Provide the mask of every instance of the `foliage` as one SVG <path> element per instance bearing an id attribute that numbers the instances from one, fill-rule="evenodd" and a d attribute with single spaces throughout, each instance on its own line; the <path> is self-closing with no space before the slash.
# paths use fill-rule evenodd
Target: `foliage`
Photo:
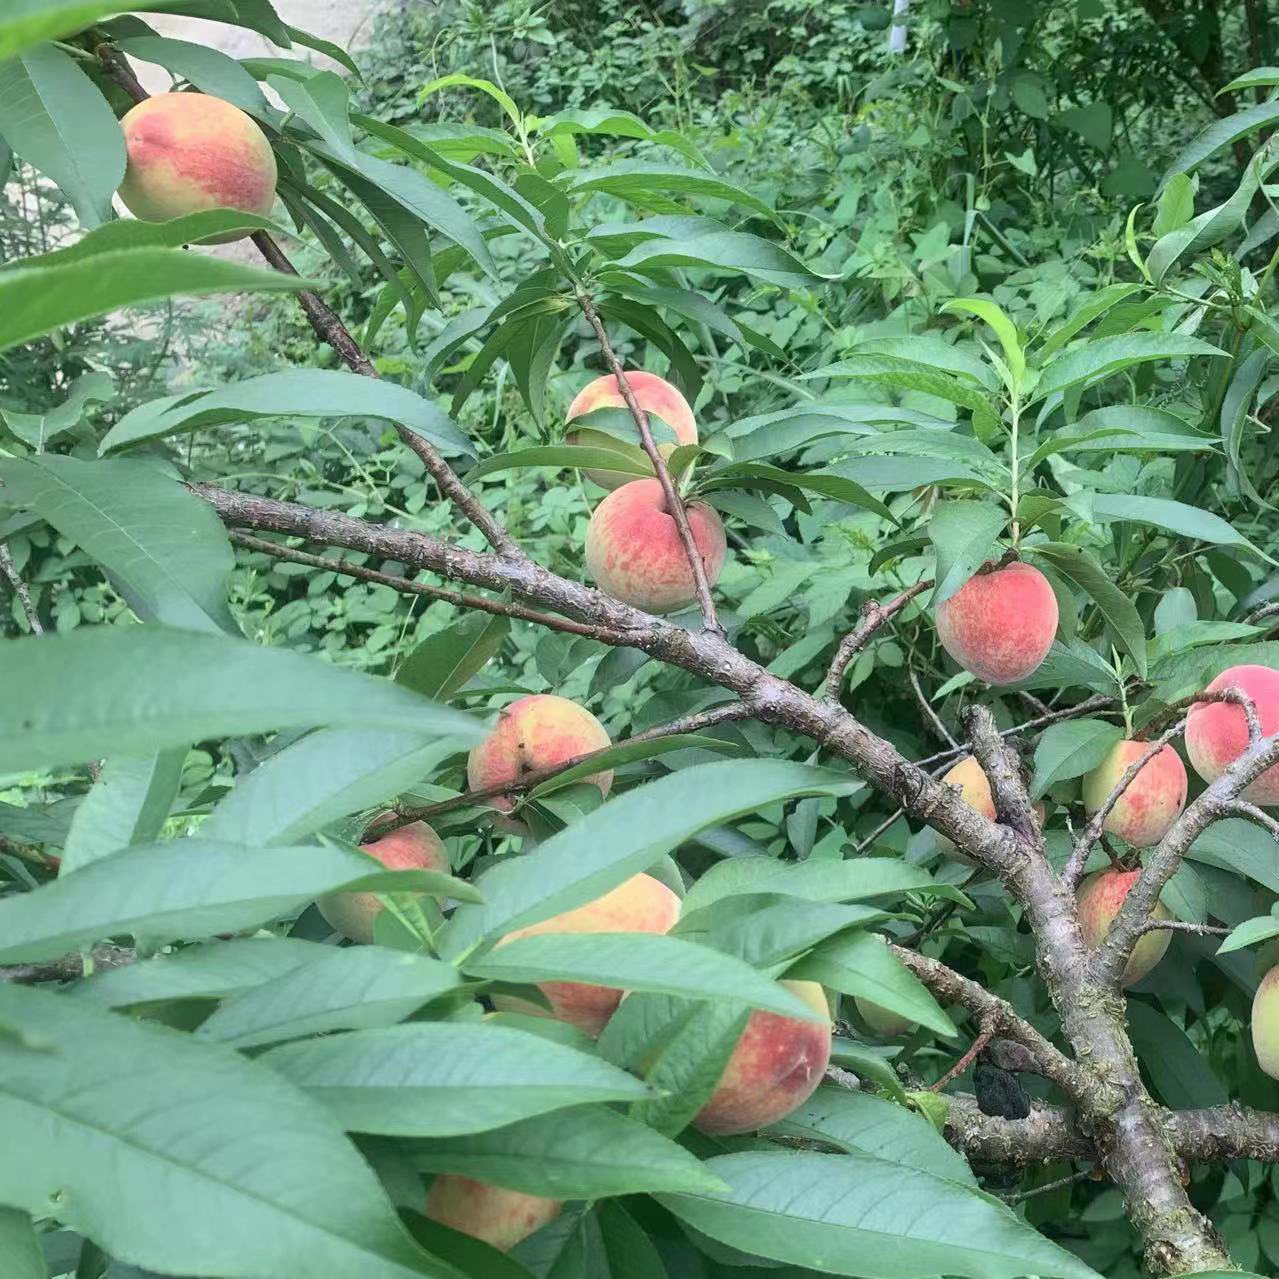
<path id="1" fill-rule="evenodd" d="M 612 798 L 571 774 L 540 785 L 521 809 L 533 835 L 510 835 L 465 794 L 465 752 L 512 693 L 554 691 L 592 708 L 617 742 L 723 702 L 715 680 L 595 636 L 477 617 L 395 584 L 420 566 L 350 546 L 329 554 L 391 584 L 234 545 L 198 487 L 201 481 L 482 550 L 486 540 L 444 500 L 405 436 L 438 449 L 539 564 L 576 582 L 599 457 L 563 445 L 564 405 L 604 365 L 580 298 L 592 300 L 625 365 L 660 370 L 697 406 L 702 440 L 672 459 L 683 489 L 725 515 L 734 551 L 715 598 L 732 642 L 779 679 L 816 690 L 864 604 L 937 579 L 858 650 L 839 687 L 861 724 L 911 759 L 949 765 L 979 704 L 1004 728 L 1096 698 L 1092 713 L 1018 736 L 1058 867 L 1083 823 L 1071 786 L 1110 749 L 1239 661 L 1279 666 L 1266 605 L 1279 596 L 1272 413 L 1279 398 L 1272 70 L 1218 98 L 1254 10 L 1111 7 L 918 4 L 907 61 L 889 54 L 880 6 L 772 0 L 498 4 L 392 15 L 358 71 L 317 71 L 298 32 L 288 58 L 191 57 L 132 17 L 81 4 L 24 5 L 0 21 L 0 94 L 40 84 L 29 119 L 0 110 L 0 131 L 21 160 L 6 191 L 0 318 L 0 533 L 43 635 L 14 591 L 0 672 L 0 964 L 0 1112 L 19 1159 L 0 1172 L 0 1258 L 5 1275 L 571 1275 L 780 1273 L 1119 1276 L 1135 1273 L 1143 1242 L 1105 1178 L 1054 1186 L 1070 1168 L 969 1167 L 947 1143 L 945 1095 L 926 1093 L 981 1030 L 981 1018 L 868 940 L 876 930 L 972 976 L 1044 1034 L 1058 1034 L 1026 913 L 994 873 L 955 861 L 927 823 L 767 716 L 619 747 Z M 1129 1000 L 1129 1033 L 1153 1099 L 1172 1108 L 1279 1103 L 1248 1042 L 1248 1011 L 1279 891 L 1269 831 L 1234 819 L 1201 834 L 1164 894 L 1177 920 L 1235 930 L 1227 943 L 1185 932 Z M 105 216 L 116 181 L 97 136 L 125 107 L 102 42 L 242 105 L 269 131 L 282 167 L 277 235 L 294 240 L 301 280 L 180 246 L 217 228 L 261 229 L 261 220 L 221 210 L 155 227 Z M 707 1138 L 688 1126 L 749 1008 L 804 1014 L 774 976 L 818 979 L 840 998 L 834 1060 L 862 1079 L 857 1093 L 829 1087 L 763 1137 Z M 937 642 L 933 607 L 1008 548 L 1045 572 L 1062 620 L 1050 658 L 1022 687 L 990 690 L 956 668 Z M 423 1218 L 425 1173 L 463 1172 L 573 1205 L 508 1260 Z M 555 935 L 495 950 L 503 934 L 587 901 L 645 869 L 687 895 L 677 934 L 626 948 Z M 1245 1268 L 1279 1264 L 1272 1178 L 1256 1159 L 1195 1164 L 1189 1190 Z M 592 976 L 632 991 L 597 1045 L 477 1001 Z M 437 805 L 451 871 L 383 871 L 352 847 L 385 804 Z M 361 378 L 315 341 L 292 296 L 309 283 L 348 321 L 382 378 Z M 358 889 L 387 903 L 372 947 L 340 947 L 311 901 Z M 880 1043 L 854 995 L 917 1024 L 901 1043 Z M 238 21 L 290 46 L 270 4 L 239 4 Z M 628 443 L 638 434 L 627 413 L 606 410 L 589 424 Z M 396 1042 L 414 1064 L 390 1085 L 378 1072 Z M 255 290 L 238 310 L 185 295 Z M 1037 1101 L 1061 1101 L 1055 1082 L 1019 1074 Z"/>

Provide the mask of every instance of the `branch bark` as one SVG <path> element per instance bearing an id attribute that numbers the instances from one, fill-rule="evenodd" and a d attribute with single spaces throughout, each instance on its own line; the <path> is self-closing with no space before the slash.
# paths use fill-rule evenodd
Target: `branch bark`
<path id="1" fill-rule="evenodd" d="M 0 543 L 0 570 L 9 582 L 22 609 L 32 633 L 36 635 L 44 635 L 44 628 L 39 617 L 26 582 L 17 570 L 7 545 Z"/>
<path id="2" fill-rule="evenodd" d="M 929 579 L 916 584 L 885 604 L 870 599 L 862 605 L 860 619 L 856 627 L 842 639 L 830 664 L 825 680 L 825 697 L 833 702 L 838 700 L 844 674 L 849 664 L 877 630 L 909 604 L 917 596 L 934 585 L 933 579 Z"/>

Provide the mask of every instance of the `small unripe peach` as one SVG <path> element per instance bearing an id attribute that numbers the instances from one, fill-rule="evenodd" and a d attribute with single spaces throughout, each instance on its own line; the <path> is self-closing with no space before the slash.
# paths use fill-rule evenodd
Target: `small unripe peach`
<path id="1" fill-rule="evenodd" d="M 670 613 L 688 607 L 697 599 L 693 575 L 674 517 L 667 513 L 661 482 L 657 478 L 631 481 L 609 494 L 594 511 L 588 526 L 585 548 L 586 568 L 598 586 L 614 598 L 653 613 Z M 716 584 L 727 554 L 724 526 L 717 512 L 705 503 L 693 502 L 686 505 L 688 521 L 710 585 Z"/>
<path id="2" fill-rule="evenodd" d="M 432 1220 L 483 1241 L 500 1251 L 507 1251 L 558 1216 L 562 1206 L 560 1201 L 531 1195 L 454 1174 L 439 1174 L 434 1179 L 427 1195 L 426 1216 Z"/>
<path id="3" fill-rule="evenodd" d="M 468 782 L 471 790 L 485 790 L 494 786 L 520 781 L 527 774 L 610 746 L 612 740 L 593 714 L 569 699 L 551 694 L 534 694 L 517 699 L 499 712 L 494 730 L 468 756 Z M 516 802 L 514 795 L 498 795 L 483 802 L 503 812 L 511 812 Z M 598 786 L 605 797 L 611 788 L 613 771 L 604 771 L 584 779 Z M 519 832 L 525 829 L 520 823 L 504 819 L 502 827 Z"/>
<path id="4" fill-rule="evenodd" d="M 976 574 L 936 609 L 936 628 L 943 647 L 961 667 L 992 685 L 1017 683 L 1035 672 L 1049 652 L 1058 626 L 1058 605 L 1050 584 L 1040 571 L 1027 563 L 1015 562 L 988 572 Z"/>
<path id="5" fill-rule="evenodd" d="M 435 870 L 447 873 L 450 869 L 447 851 L 436 832 L 425 822 L 419 821 L 401 827 L 370 843 L 361 845 L 363 851 L 376 858 L 389 870 Z M 328 894 L 318 899 L 316 904 L 322 916 L 335 931 L 355 942 L 370 944 L 374 941 L 374 922 L 385 907 L 375 892 Z M 369 826 L 395 815 L 389 811 L 378 815 Z"/>
<path id="6" fill-rule="evenodd" d="M 1188 781 L 1186 771 L 1178 754 L 1170 745 L 1165 745 L 1159 753 L 1142 768 L 1120 797 L 1106 818 L 1103 829 L 1120 837 L 1135 847 L 1142 848 L 1156 845 L 1172 826 L 1184 807 Z M 1150 743 L 1131 740 L 1118 741 L 1101 763 L 1084 777 L 1082 791 L 1085 809 L 1091 816 L 1099 811 L 1128 768 L 1140 760 L 1150 748 Z"/>
<path id="7" fill-rule="evenodd" d="M 1078 890 L 1078 919 L 1084 943 L 1094 949 L 1101 944 L 1128 893 L 1141 875 L 1139 871 L 1104 870 L 1086 878 Z M 1148 974 L 1165 955 L 1171 940 L 1171 934 L 1166 930 L 1149 932 L 1140 937 L 1133 949 L 1121 979 L 1122 987 L 1131 986 Z M 1170 911 L 1159 901 L 1151 915 L 1153 919 L 1164 920 L 1171 918 Z"/>
<path id="8" fill-rule="evenodd" d="M 133 107 L 121 120 L 129 163 L 118 193 L 126 206 L 140 221 L 165 221 L 205 209 L 226 208 L 267 216 L 273 211 L 278 171 L 274 154 L 262 130 L 246 113 L 223 99 L 197 93 L 172 93 L 153 96 Z M 206 243 L 219 243 L 242 238 L 252 233 L 247 230 L 209 237 Z"/>
<path id="9" fill-rule="evenodd" d="M 829 1009 L 821 985 L 808 981 L 784 981 L 780 983 L 828 1020 L 823 1025 L 758 1010 L 752 1013 L 710 1099 L 697 1114 L 693 1125 L 708 1135 L 724 1135 L 754 1131 L 780 1120 L 808 1099 L 823 1078 L 832 1048 Z"/>
<path id="10" fill-rule="evenodd" d="M 1279 1079 L 1279 965 L 1269 969 L 1259 984 L 1253 1001 L 1251 1019 L 1251 1035 L 1258 1064 L 1263 1072 L 1272 1078 Z"/>
<path id="11" fill-rule="evenodd" d="M 854 996 L 854 1002 L 860 1014 L 872 1031 L 881 1038 L 897 1038 L 912 1031 L 916 1024 L 902 1016 L 859 996 Z"/>
<path id="12" fill-rule="evenodd" d="M 1198 704 L 1190 711 L 1185 734 L 1186 747 L 1191 763 L 1205 782 L 1215 781 L 1248 746 L 1247 720 L 1243 708 L 1229 703 Z M 1249 696 L 1256 706 L 1263 737 L 1279 731 L 1279 672 L 1266 666 L 1245 664 L 1230 668 L 1211 681 L 1206 691 L 1215 693 L 1233 687 Z M 1242 791 L 1242 798 L 1258 805 L 1279 805 L 1279 765 L 1273 765 Z"/>
<path id="13" fill-rule="evenodd" d="M 698 443 L 698 432 L 692 409 L 678 388 L 657 375 L 644 371 L 626 372 L 627 381 L 640 408 L 647 413 L 655 414 L 674 431 L 679 445 Z M 605 375 L 589 383 L 572 401 L 566 414 L 569 421 L 603 408 L 626 408 L 615 375 Z M 624 453 L 651 471 L 651 464 L 642 448 L 625 442 L 601 431 L 583 428 L 569 433 L 566 437 L 568 443 L 581 446 L 602 447 Z M 585 475 L 603 488 L 616 489 L 636 477 L 625 472 L 606 470 L 588 470 Z M 677 445 L 668 441 L 657 446 L 663 457 L 669 458 Z"/>
<path id="14" fill-rule="evenodd" d="M 593 901 L 504 936 L 498 945 L 521 938 L 546 934 L 643 932 L 665 934 L 679 920 L 680 898 L 666 885 L 649 874 L 639 873 Z M 548 1014 L 536 1004 L 509 996 L 494 995 L 493 1002 L 498 1010 L 554 1017 L 572 1024 L 590 1036 L 597 1036 L 615 1012 L 624 993 L 621 989 L 584 983 L 547 981 L 537 984 L 553 1010 Z"/>

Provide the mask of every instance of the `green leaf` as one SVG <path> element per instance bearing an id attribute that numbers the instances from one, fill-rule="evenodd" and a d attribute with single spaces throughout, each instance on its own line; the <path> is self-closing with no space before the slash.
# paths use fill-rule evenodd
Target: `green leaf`
<path id="1" fill-rule="evenodd" d="M 348 416 L 370 417 L 398 423 L 451 455 L 475 456 L 473 446 L 437 405 L 410 390 L 389 381 L 333 370 L 299 368 L 266 374 L 211 391 L 171 396 L 143 405 L 122 417 L 101 442 L 99 452 L 104 454 L 120 448 L 180 432 L 265 418 L 332 418 Z"/>
<path id="2" fill-rule="evenodd" d="M 1040 363 L 1045 363 L 1072 338 L 1084 328 L 1127 298 L 1141 291 L 1141 286 L 1134 283 L 1118 283 L 1104 287 L 1077 308 L 1066 320 L 1049 332 L 1038 349 L 1037 354 Z"/>
<path id="3" fill-rule="evenodd" d="M 396 671 L 395 681 L 424 696 L 445 700 L 460 689 L 498 653 L 510 629 L 510 621 L 503 617 L 477 613 L 463 618 L 451 626 L 427 637 L 408 656 Z"/>
<path id="4" fill-rule="evenodd" d="M 1279 935 L 1279 918 L 1268 915 L 1245 920 L 1234 928 L 1230 934 L 1223 940 L 1218 950 L 1219 955 L 1235 951 L 1259 944 Z"/>
<path id="5" fill-rule="evenodd" d="M 1225 520 L 1210 511 L 1168 499 L 1098 492 L 1093 495 L 1091 505 L 1093 516 L 1098 522 L 1127 521 L 1149 525 L 1186 537 L 1213 544 L 1242 546 L 1273 564 L 1275 559 L 1259 549 Z"/>
<path id="6" fill-rule="evenodd" d="M 574 194 L 602 192 L 645 207 L 659 207 L 660 212 L 667 212 L 671 201 L 666 199 L 653 200 L 653 196 L 691 195 L 720 200 L 751 210 L 771 220 L 777 220 L 777 215 L 765 201 L 748 191 L 701 170 L 687 169 L 641 160 L 615 162 L 604 168 L 569 171 L 564 180 L 568 190 Z"/>
<path id="7" fill-rule="evenodd" d="M 465 972 L 485 980 L 530 983 L 547 981 L 583 983 L 692 998 L 736 1001 L 783 1016 L 818 1022 L 823 1021 L 802 1000 L 734 957 L 680 938 L 652 933 L 619 932 L 581 934 L 549 933 L 515 939 L 478 958 L 461 961 Z"/>
<path id="8" fill-rule="evenodd" d="M 639 1080 L 595 1056 L 520 1030 L 489 1024 L 417 1023 L 303 1041 L 274 1048 L 259 1059 L 325 1105 L 349 1131 L 409 1137 L 446 1137 L 483 1132 L 566 1107 L 585 1104 L 636 1101 L 651 1091 Z"/>
<path id="9" fill-rule="evenodd" d="M 1225 357 L 1227 353 L 1197 338 L 1182 334 L 1146 332 L 1092 339 L 1055 357 L 1044 369 L 1031 397 L 1032 402 L 1079 384 L 1100 380 L 1141 362 L 1191 358 L 1199 356 Z"/>
<path id="10" fill-rule="evenodd" d="M 600 1106 L 585 1106 L 533 1117 L 494 1131 L 403 1145 L 411 1164 L 423 1171 L 456 1173 L 527 1193 L 565 1199 L 588 1198 L 678 1189 L 696 1193 L 720 1188 L 723 1183 L 688 1151 L 641 1123 Z"/>
<path id="11" fill-rule="evenodd" d="M 484 908 L 460 907 L 440 936 L 440 953 L 452 958 L 469 952 L 478 944 L 593 900 L 635 873 L 643 871 L 700 830 L 772 803 L 811 794 L 843 796 L 861 788 L 861 782 L 839 773 L 781 760 L 738 760 L 693 766 L 613 798 L 572 826 L 545 841 L 531 854 L 494 866 L 479 879 L 487 904 Z"/>
<path id="12" fill-rule="evenodd" d="M 235 560 L 224 529 L 212 508 L 150 462 L 121 459 L 91 461 L 47 454 L 24 460 L 0 460 L 0 471 L 9 501 L 34 512 L 101 564 L 139 618 L 195 631 L 239 633 L 227 603 L 228 581 Z"/>
<path id="13" fill-rule="evenodd" d="M 1166 1013 L 1139 1000 L 1128 1000 L 1127 1023 L 1134 1049 L 1145 1071 L 1150 1077 L 1157 1099 L 1176 1110 L 1220 1106 L 1228 1102 L 1228 1093 L 1209 1063 L 1181 1026 L 1171 1020 Z"/>
<path id="14" fill-rule="evenodd" d="M 150 940 L 194 939 L 253 928 L 294 913 L 318 896 L 332 891 L 443 891 L 475 897 L 469 886 L 429 871 L 388 872 L 365 854 L 329 846 L 256 849 L 195 838 L 127 849 L 32 891 L 0 899 L 0 962 L 24 962 L 58 957 L 79 946 L 125 933 Z"/>
<path id="15" fill-rule="evenodd" d="M 50 265 L 21 265 L 0 271 L 0 350 L 22 344 L 51 331 L 131 305 L 181 294 L 259 291 L 287 291 L 318 287 L 320 282 L 273 271 L 255 269 L 230 260 L 166 248 L 107 251 Z"/>
<path id="16" fill-rule="evenodd" d="M 702 491 L 711 492 L 724 488 L 753 487 L 741 481 L 752 480 L 764 481 L 766 485 L 786 485 L 859 507 L 896 522 L 890 510 L 856 481 L 843 475 L 826 472 L 791 471 L 757 462 L 740 462 L 718 467 L 706 477 L 701 486 Z"/>
<path id="17" fill-rule="evenodd" d="M 94 229 L 67 246 L 42 254 L 24 258 L 3 270 L 8 271 L 19 265 L 24 268 L 60 266 L 109 252 L 171 247 L 177 248 L 228 232 L 247 229 L 280 232 L 285 230 L 269 218 L 236 210 L 219 208 L 202 210 L 166 221 L 152 222 L 128 218 L 116 219 Z"/>
<path id="18" fill-rule="evenodd" d="M 773 242 L 748 233 L 732 231 L 719 231 L 678 240 L 652 239 L 638 245 L 616 263 L 619 268 L 647 272 L 671 268 L 697 268 L 738 272 L 783 288 L 810 288 L 837 277 L 812 271 L 797 257 Z"/>
<path id="19" fill-rule="evenodd" d="M 178 747 L 147 756 L 112 756 L 105 761 L 94 784 L 75 811 L 63 850 L 59 874 L 63 876 L 95 860 L 131 846 L 155 842 L 161 835 L 173 803 L 178 795 L 187 748 Z"/>
<path id="20" fill-rule="evenodd" d="M 486 79 L 478 78 L 463 74 L 457 73 L 433 79 L 418 90 L 417 100 L 420 106 L 429 96 L 442 90 L 459 87 L 472 88 L 484 93 L 494 99 L 516 126 L 521 125 L 523 118 L 522 113 L 512 98 L 501 87 Z"/>
<path id="21" fill-rule="evenodd" d="M 1117 645 L 1131 656 L 1138 674 L 1144 677 L 1146 673 L 1146 642 L 1143 622 L 1131 600 L 1114 583 L 1109 572 L 1088 552 L 1071 544 L 1050 542 L 1025 547 L 1026 554 L 1045 559 L 1051 567 L 1074 582 L 1097 606 L 1104 618 Z"/>
<path id="22" fill-rule="evenodd" d="M 966 312 L 976 316 L 990 326 L 1002 346 L 1008 367 L 1013 376 L 1015 386 L 1020 386 L 1024 379 L 1026 367 L 1025 356 L 1015 326 L 1005 312 L 995 303 L 987 299 L 973 298 L 950 299 L 941 310 L 951 312 Z"/>
<path id="23" fill-rule="evenodd" d="M 1210 156 L 1252 133 L 1268 128 L 1279 120 L 1279 102 L 1266 101 L 1247 108 L 1223 119 L 1215 120 L 1204 128 L 1173 158 L 1168 167 L 1169 181 L 1173 175 L 1190 173 Z"/>
<path id="24" fill-rule="evenodd" d="M 772 1128 L 773 1132 L 832 1144 L 847 1153 L 866 1155 L 924 1172 L 974 1189 L 977 1184 L 965 1158 L 949 1146 L 931 1122 L 901 1104 L 862 1092 L 823 1085 L 801 1106 Z"/>
<path id="25" fill-rule="evenodd" d="M 318 1270 L 336 1279 L 462 1279 L 461 1273 L 421 1250 L 405 1232 L 379 1183 L 325 1109 L 269 1070 L 226 1048 L 42 991 L 6 986 L 0 989 L 0 1019 L 51 1042 L 52 1052 L 31 1053 L 0 1045 L 0 1126 L 25 1157 L 0 1164 L 0 1201 L 45 1215 L 56 1201 L 59 1220 L 115 1254 L 157 1272 L 182 1273 L 198 1254 L 201 1268 L 229 1279 L 313 1279 Z"/>
<path id="26" fill-rule="evenodd" d="M 866 933 L 852 933 L 828 941 L 787 971 L 787 979 L 812 980 L 841 993 L 860 997 L 944 1036 L 953 1036 L 957 1033 L 951 1021 L 928 990 L 892 953 L 877 935 Z"/>
<path id="27" fill-rule="evenodd" d="M 1042 1236 L 993 1197 L 919 1170 L 868 1156 L 789 1150 L 728 1154 L 709 1159 L 705 1167 L 730 1184 L 726 1194 L 659 1194 L 660 1202 L 681 1220 L 722 1243 L 772 1260 L 865 1279 L 918 1279 L 919 1275 L 944 1274 L 983 1279 L 1016 1279 L 1027 1274 L 1075 1279 L 1098 1279 L 1093 1269 Z"/>
<path id="28" fill-rule="evenodd" d="M 281 649 L 266 649 L 245 641 L 149 626 L 82 628 L 66 634 L 4 641 L 0 672 L 0 774 L 100 758 L 113 754 L 138 754 L 211 738 L 322 725 L 389 728 L 457 738 L 460 744 L 482 739 L 482 726 L 466 715 L 434 704 L 395 685 Z"/>
<path id="29" fill-rule="evenodd" d="M 929 525 L 929 536 L 936 553 L 935 586 L 932 605 L 937 606 L 954 595 L 996 551 L 996 540 L 1003 532 L 1009 520 L 1006 511 L 994 505 L 968 501 L 941 501 L 937 505 Z"/>
<path id="30" fill-rule="evenodd" d="M 623 741 L 604 751 L 588 762 L 584 762 L 555 775 L 528 791 L 529 799 L 536 799 L 601 772 L 638 761 L 656 758 L 668 753 L 690 750 L 710 751 L 730 755 L 751 754 L 739 742 L 697 734 L 675 734 L 660 738 Z"/>
<path id="31" fill-rule="evenodd" d="M 613 470 L 629 476 L 642 477 L 653 475 L 652 465 L 643 457 L 637 458 L 635 454 L 600 446 L 551 445 L 529 447 L 494 455 L 481 462 L 466 473 L 466 480 L 469 486 L 479 479 L 494 474 L 514 470 L 538 467 Z"/>
<path id="32" fill-rule="evenodd" d="M 1269 832 L 1244 819 L 1227 819 L 1214 823 L 1195 840 L 1186 855 L 1193 860 L 1250 878 L 1275 893 L 1279 893 L 1279 870 L 1274 857 L 1275 842 Z"/>
<path id="33" fill-rule="evenodd" d="M 1196 184 L 1186 173 L 1175 173 L 1168 180 L 1158 200 L 1156 216 L 1151 229 L 1156 239 L 1176 230 L 1188 223 L 1194 215 Z"/>
<path id="34" fill-rule="evenodd" d="M 430 1001 L 458 987 L 462 981 L 455 967 L 428 956 L 369 945 L 328 949 L 329 954 L 228 998 L 195 1032 L 200 1037 L 244 1048 L 341 1030 L 381 1027 L 399 1022 Z"/>
<path id="35" fill-rule="evenodd" d="M 161 0 L 143 0 L 125 5 L 121 0 L 7 0 L 6 11 L 0 18 L 0 63 L 13 58 L 40 42 L 74 34 L 82 27 L 119 12 L 126 7 L 132 11 L 158 8 Z"/>
<path id="36" fill-rule="evenodd" d="M 1082 776 L 1100 764 L 1123 735 L 1123 729 L 1100 720 L 1079 719 L 1051 725 L 1043 731 L 1036 746 L 1034 758 L 1034 772 L 1031 785 L 1031 798 L 1039 798 L 1056 782 Z"/>
<path id="37" fill-rule="evenodd" d="M 0 1207 L 0 1267 L 7 1279 L 48 1279 L 48 1269 L 31 1218 L 25 1211 Z"/>
<path id="38" fill-rule="evenodd" d="M 111 217 L 111 198 L 125 174 L 126 150 L 122 132 L 104 96 L 70 56 L 50 44 L 40 44 L 9 61 L 0 60 L 0 102 L 4 102 L 3 135 L 11 150 L 57 184 L 73 205 L 81 222 L 90 228 Z"/>
<path id="39" fill-rule="evenodd" d="M 992 432 L 999 419 L 999 414 L 993 402 L 972 382 L 936 370 L 921 362 L 884 355 L 849 356 L 839 362 L 802 376 L 806 378 L 847 378 L 872 381 L 906 390 L 916 391 L 935 396 L 968 409 L 974 416 L 974 425 L 981 424 L 978 434 L 983 439 Z"/>
<path id="40" fill-rule="evenodd" d="M 236 787 L 216 805 L 200 832 L 205 836 L 255 846 L 298 842 L 338 819 L 383 802 L 428 777 L 444 758 L 457 750 L 457 742 L 408 730 L 390 731 L 338 728 L 313 731 L 267 759 L 253 771 L 237 779 Z"/>
<path id="41" fill-rule="evenodd" d="M 278 123 L 281 114 L 269 104 L 252 75 L 233 58 L 215 47 L 188 41 L 150 36 L 140 36 L 119 41 L 120 52 L 127 57 L 162 66 L 177 76 L 188 80 L 203 93 L 218 97 L 271 124 Z"/>
<path id="42" fill-rule="evenodd" d="M 328 956 L 332 948 L 318 943 L 272 936 L 261 936 L 212 941 L 99 972 L 67 988 L 68 997 L 109 1008 L 182 1000 L 210 1000 L 224 998 L 259 985 L 300 966 Z"/>
<path id="43" fill-rule="evenodd" d="M 348 89 L 346 83 L 332 71 L 322 71 L 302 81 L 279 75 L 270 76 L 267 81 L 289 109 L 314 129 L 340 159 L 349 164 L 358 164 L 351 126 Z"/>

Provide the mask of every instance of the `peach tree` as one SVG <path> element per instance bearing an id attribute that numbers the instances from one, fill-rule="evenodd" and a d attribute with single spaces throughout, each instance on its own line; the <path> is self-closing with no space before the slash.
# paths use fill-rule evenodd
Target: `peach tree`
<path id="1" fill-rule="evenodd" d="M 5 1276 L 156 1274 L 243 1278 L 798 1274 L 1088 1278 L 1116 1261 L 1065 1223 L 1076 1182 L 1115 1196 L 1153 1273 L 1235 1270 L 1221 1205 L 1224 1172 L 1253 1188 L 1279 1150 L 1279 986 L 1262 972 L 1275 921 L 1279 692 L 1266 426 L 1279 333 L 1265 308 L 1277 255 L 1253 269 L 1276 219 L 1246 220 L 1274 162 L 1264 143 L 1225 201 L 1196 213 L 1198 166 L 1279 118 L 1269 69 L 1244 79 L 1263 101 L 1189 144 L 1153 207 L 1128 218 L 1126 269 L 1064 317 L 1027 327 L 967 277 L 925 331 L 863 340 L 820 368 L 795 368 L 740 304 L 742 278 L 816 309 L 835 280 L 786 247 L 787 219 L 762 195 L 725 179 L 691 139 L 611 107 L 532 118 L 494 82 L 458 75 L 420 89 L 487 94 L 507 126 L 391 125 L 352 107 L 359 70 L 346 53 L 282 23 L 267 0 L 149 5 L 250 27 L 289 55 L 238 62 L 94 0 L 13 0 L 0 17 L 0 133 L 8 152 L 65 193 L 83 228 L 62 247 L 0 268 L 0 351 L 138 303 L 202 293 L 291 293 L 337 367 L 297 367 L 153 399 L 91 432 L 77 412 L 4 416 L 0 561 L 21 630 L 0 659 L 0 769 L 26 796 L 0 808 L 0 1256 Z M 430 480 L 447 539 L 407 512 L 376 520 L 207 480 L 184 445 L 217 432 L 339 417 L 378 422 Z M 227 588 L 237 556 L 456 607 L 388 680 L 246 637 Z M 57 634 L 28 574 L 24 538 L 47 525 L 105 575 L 132 618 Z M 528 554 L 497 477 L 583 474 L 594 506 L 575 561 L 554 571 Z M 417 354 L 416 383 L 452 382 L 452 408 L 379 372 L 378 334 L 397 310 L 413 335 L 454 279 L 493 301 L 449 313 Z M 759 363 L 794 397 L 788 406 L 729 423 L 701 384 L 722 341 Z M 494 453 L 454 421 L 495 368 L 519 389 L 527 445 Z M 360 338 L 281 245 L 314 244 L 379 293 Z M 484 680 L 515 635 L 563 637 L 562 693 Z M 560 422 L 548 412 L 547 383 L 572 333 L 591 341 L 598 366 Z M 889 724 L 864 694 L 879 649 L 916 700 L 918 724 Z M 856 566 L 812 557 L 821 529 L 854 517 L 874 546 Z M 650 663 L 673 674 L 653 706 L 591 710 Z M 183 785 L 192 747 L 225 752 L 233 786 Z M 732 584 L 758 538 L 789 550 L 746 595 Z M 151 99 L 134 74 L 138 61 L 168 69 L 175 89 Z M 248 240 L 263 265 L 185 246 Z M 1234 1071 L 1213 1073 L 1203 1051 L 1216 1041 Z M 311 66 L 308 47 L 334 58 L 346 75 Z"/>

